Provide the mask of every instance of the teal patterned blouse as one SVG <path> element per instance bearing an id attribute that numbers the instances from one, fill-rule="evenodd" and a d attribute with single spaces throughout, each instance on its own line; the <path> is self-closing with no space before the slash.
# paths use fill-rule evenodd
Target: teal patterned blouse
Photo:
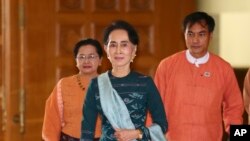
<path id="1" fill-rule="evenodd" d="M 145 122 L 148 110 L 151 114 L 153 122 L 159 124 L 164 134 L 167 130 L 167 123 L 166 116 L 163 104 L 159 93 L 151 77 L 143 75 L 137 72 L 131 71 L 127 76 L 120 78 L 113 76 L 109 70 L 108 74 L 112 85 L 119 95 L 123 100 L 130 114 L 131 119 L 134 124 L 136 129 L 140 129 L 143 133 L 143 137 L 142 141 L 146 141 L 150 140 L 150 136 L 148 128 L 145 127 Z M 83 108 L 83 117 L 81 131 L 81 141 L 93 141 L 94 137 L 95 125 L 98 113 L 100 114 L 102 119 L 102 135 L 100 141 L 116 141 L 116 138 L 114 136 L 114 130 L 109 122 L 103 113 L 101 106 L 98 86 L 97 79 L 98 78 L 94 78 L 91 82 L 89 86 Z"/>

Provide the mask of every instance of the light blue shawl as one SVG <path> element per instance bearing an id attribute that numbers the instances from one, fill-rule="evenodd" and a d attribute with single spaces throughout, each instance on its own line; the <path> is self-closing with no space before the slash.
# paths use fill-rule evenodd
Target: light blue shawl
<path id="1" fill-rule="evenodd" d="M 108 71 L 98 76 L 98 84 L 102 109 L 105 115 L 114 129 L 116 128 L 123 129 L 135 129 L 135 127 L 132 121 L 131 120 L 129 112 L 125 104 L 121 98 L 116 91 L 112 86 L 108 75 Z M 152 126 L 148 127 L 150 134 L 151 140 L 154 141 L 166 141 L 166 139 L 159 125 L 157 124 L 153 124 Z M 132 140 L 135 141 L 137 140 Z"/>

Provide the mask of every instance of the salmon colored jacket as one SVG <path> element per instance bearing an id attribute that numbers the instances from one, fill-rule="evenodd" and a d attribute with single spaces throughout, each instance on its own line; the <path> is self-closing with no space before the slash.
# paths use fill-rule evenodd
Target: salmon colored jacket
<path id="1" fill-rule="evenodd" d="M 188 61 L 186 57 L 186 52 L 182 51 L 162 60 L 157 69 L 155 75 L 155 81 L 160 93 L 165 107 L 166 115 L 169 125 L 168 131 L 166 135 L 168 141 L 222 141 L 223 129 L 229 134 L 230 124 L 242 124 L 242 117 L 244 109 L 241 91 L 240 90 L 233 70 L 229 63 L 228 63 L 219 57 L 209 52 L 210 56 L 208 62 L 199 65 L 198 67 Z M 224 128 L 222 124 L 222 123 L 224 123 Z M 150 122 L 150 117 L 148 123 Z"/>
<path id="2" fill-rule="evenodd" d="M 248 115 L 248 124 L 250 124 L 250 69 L 248 69 L 248 71 L 245 77 L 243 89 L 243 94 L 245 109 Z"/>
<path id="3" fill-rule="evenodd" d="M 83 102 L 84 102 L 87 89 L 90 80 L 86 78 L 82 77 L 81 76 L 81 81 L 84 86 L 85 86 L 85 90 L 83 91 L 81 87 L 80 88 L 76 78 L 76 75 L 73 75 L 73 76 L 62 78 L 57 84 L 48 98 L 46 102 L 45 110 L 44 119 L 42 130 L 42 138 L 46 141 L 59 141 L 61 132 L 76 138 L 80 138 L 81 127 L 82 113 Z M 99 118 L 96 125 L 96 130 L 95 137 L 100 137 L 101 133 L 101 122 Z"/>

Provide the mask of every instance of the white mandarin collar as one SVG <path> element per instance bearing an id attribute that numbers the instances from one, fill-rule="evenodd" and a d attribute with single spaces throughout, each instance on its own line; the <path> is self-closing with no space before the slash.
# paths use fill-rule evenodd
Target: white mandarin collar
<path id="1" fill-rule="evenodd" d="M 196 67 L 199 67 L 200 64 L 203 64 L 207 62 L 209 58 L 209 53 L 207 52 L 203 57 L 199 58 L 195 58 L 191 55 L 189 50 L 186 50 L 186 57 L 188 61 L 192 64 L 195 64 Z"/>

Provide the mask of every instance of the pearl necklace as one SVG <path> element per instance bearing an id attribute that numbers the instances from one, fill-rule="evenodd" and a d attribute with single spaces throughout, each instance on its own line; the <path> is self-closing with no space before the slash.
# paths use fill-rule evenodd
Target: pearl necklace
<path id="1" fill-rule="evenodd" d="M 80 75 L 76 75 L 77 82 L 80 88 L 84 91 L 85 91 L 85 88 L 81 82 Z"/>

